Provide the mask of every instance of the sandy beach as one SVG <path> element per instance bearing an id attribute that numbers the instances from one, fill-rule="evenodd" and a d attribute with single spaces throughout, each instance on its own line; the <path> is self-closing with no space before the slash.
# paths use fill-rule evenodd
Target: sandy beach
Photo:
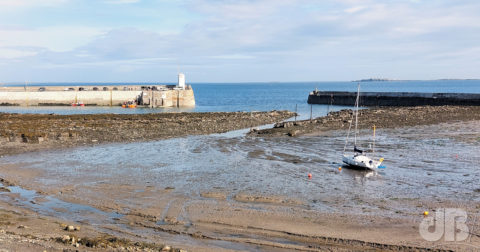
<path id="1" fill-rule="evenodd" d="M 112 115 L 70 116 L 2 114 L 2 154 L 0 174 L 2 179 L 0 237 L 6 249 L 16 251 L 76 251 L 177 251 L 181 249 L 191 251 L 359 251 L 476 251 L 480 245 L 477 217 L 480 210 L 478 178 L 480 111 L 478 107 L 446 107 L 378 108 L 361 110 L 360 139 L 369 139 L 372 124 L 377 126 L 379 156 L 384 155 L 388 167 L 384 172 L 377 174 L 346 169 L 338 170 L 338 159 L 352 111 L 331 112 L 328 116 L 299 122 L 279 122 L 293 116 L 287 112 L 231 113 L 185 113 L 158 115 Z M 468 240 L 455 243 L 426 241 L 419 235 L 418 228 L 423 212 L 448 207 L 463 208 L 469 215 L 467 223 L 472 231 Z M 276 122 L 275 128 L 260 130 L 249 128 Z M 434 159 L 439 166 L 424 167 Z M 402 164 L 405 156 L 413 156 Z M 230 131 L 247 128 L 239 133 Z M 314 173 L 310 180 L 306 173 Z"/>

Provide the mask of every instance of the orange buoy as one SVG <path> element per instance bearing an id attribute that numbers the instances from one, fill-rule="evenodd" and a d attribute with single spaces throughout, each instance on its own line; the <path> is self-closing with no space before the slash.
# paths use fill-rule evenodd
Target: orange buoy
<path id="1" fill-rule="evenodd" d="M 339 168 L 338 166 L 338 170 L 341 171 L 342 169 L 341 165 Z"/>
<path id="2" fill-rule="evenodd" d="M 310 172 L 308 175 L 309 180 L 310 179 L 312 178 L 312 174 Z"/>

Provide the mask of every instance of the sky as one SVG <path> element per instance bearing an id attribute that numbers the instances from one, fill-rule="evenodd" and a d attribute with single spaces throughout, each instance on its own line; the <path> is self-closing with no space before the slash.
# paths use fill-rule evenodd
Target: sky
<path id="1" fill-rule="evenodd" d="M 475 0 L 98 0 L 0 0 L 0 83 L 21 82 L 175 82 L 179 71 L 185 73 L 187 82 L 246 82 L 345 81 L 369 78 L 407 79 L 480 78 L 480 1 Z"/>

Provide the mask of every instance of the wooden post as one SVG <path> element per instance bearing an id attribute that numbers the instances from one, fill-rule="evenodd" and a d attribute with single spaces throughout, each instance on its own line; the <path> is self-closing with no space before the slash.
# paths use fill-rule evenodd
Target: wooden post
<path id="1" fill-rule="evenodd" d="M 177 91 L 177 107 L 180 107 L 180 103 L 179 105 L 180 102 L 179 99 L 180 101 L 179 96 L 180 93 L 178 89 Z"/>
<path id="2" fill-rule="evenodd" d="M 295 123 L 297 120 L 297 105 L 296 103 L 295 110 Z"/>
<path id="3" fill-rule="evenodd" d="M 310 122 L 312 120 L 313 110 L 313 105 L 311 104 L 310 118 Z"/>
<path id="4" fill-rule="evenodd" d="M 151 91 L 150 104 L 149 103 L 150 108 L 153 108 L 154 92 L 153 89 Z"/>
<path id="5" fill-rule="evenodd" d="M 331 97 L 329 105 L 328 103 L 327 112 L 327 117 L 330 111 L 330 107 L 332 106 L 333 102 L 333 94 L 331 94 Z"/>

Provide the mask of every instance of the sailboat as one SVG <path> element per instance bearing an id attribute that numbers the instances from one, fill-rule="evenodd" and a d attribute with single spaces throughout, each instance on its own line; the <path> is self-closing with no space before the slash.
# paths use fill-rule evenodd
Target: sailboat
<path id="1" fill-rule="evenodd" d="M 375 170 L 386 167 L 381 165 L 384 159 L 382 157 L 378 160 L 369 157 L 365 151 L 357 147 L 357 139 L 358 117 L 358 113 L 360 90 L 360 84 L 358 84 L 357 91 L 355 106 L 355 112 L 352 116 L 352 120 L 350 122 L 349 130 L 347 136 L 344 148 L 342 160 L 346 165 L 357 168 Z M 346 149 L 348 142 L 352 124 L 353 116 L 355 116 L 355 125 L 353 153 L 352 155 L 346 155 Z M 372 155 L 374 155 L 375 137 L 375 126 L 373 126 L 374 131 L 373 136 L 373 142 Z"/>

